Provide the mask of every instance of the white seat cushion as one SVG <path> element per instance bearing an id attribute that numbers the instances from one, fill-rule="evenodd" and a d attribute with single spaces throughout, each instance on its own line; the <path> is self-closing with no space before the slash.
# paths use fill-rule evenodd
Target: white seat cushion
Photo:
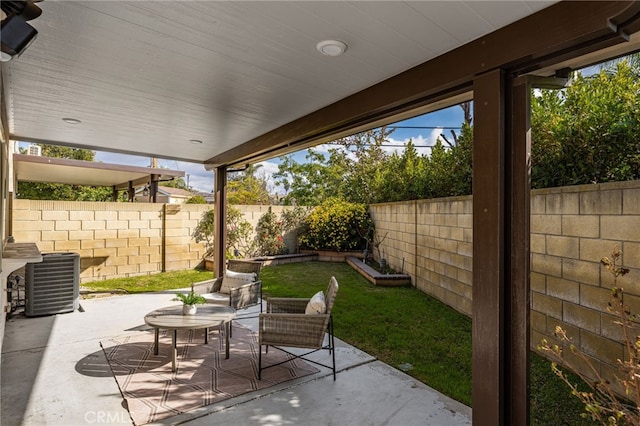
<path id="1" fill-rule="evenodd" d="M 229 305 L 229 298 L 228 294 L 224 294 L 216 292 L 217 293 L 210 293 L 202 294 L 206 301 L 206 303 L 220 304 Z"/>
<path id="2" fill-rule="evenodd" d="M 309 301 L 307 305 L 305 310 L 305 314 L 322 314 L 326 313 L 326 304 L 324 294 L 322 291 L 317 292 Z"/>

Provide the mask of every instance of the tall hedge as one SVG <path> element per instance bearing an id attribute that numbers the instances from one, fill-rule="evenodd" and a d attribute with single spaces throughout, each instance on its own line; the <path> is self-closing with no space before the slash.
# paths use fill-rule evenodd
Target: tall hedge
<path id="1" fill-rule="evenodd" d="M 306 219 L 299 242 L 301 248 L 316 250 L 322 249 L 344 251 L 364 250 L 366 246 L 366 240 L 364 236 L 373 229 L 373 224 L 365 204 L 347 202 L 336 199 L 329 199 L 313 210 Z"/>

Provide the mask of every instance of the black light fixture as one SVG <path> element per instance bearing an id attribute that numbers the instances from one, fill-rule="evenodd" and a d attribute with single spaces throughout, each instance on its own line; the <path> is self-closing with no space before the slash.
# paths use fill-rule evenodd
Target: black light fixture
<path id="1" fill-rule="evenodd" d="M 1 48 L 0 61 L 5 62 L 19 56 L 34 41 L 38 34 L 36 30 L 30 25 L 26 21 L 37 18 L 42 12 L 40 8 L 33 3 L 38 0 L 17 1 L 3 0 L 0 4 L 1 10 L 4 12 L 5 16 L 0 25 L 1 29 L 0 39 Z"/>

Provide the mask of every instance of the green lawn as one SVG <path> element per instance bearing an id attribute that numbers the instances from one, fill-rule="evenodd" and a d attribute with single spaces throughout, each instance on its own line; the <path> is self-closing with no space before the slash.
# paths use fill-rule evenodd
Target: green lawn
<path id="1" fill-rule="evenodd" d="M 373 286 L 345 263 L 306 262 L 264 268 L 261 274 L 265 296 L 310 297 L 317 291 L 325 290 L 332 275 L 336 277 L 340 285 L 334 309 L 335 331 L 337 337 L 393 366 L 404 370 L 410 375 L 444 394 L 471 406 L 472 349 L 471 342 L 471 319 L 413 288 L 386 288 Z M 576 398 L 571 397 L 569 389 L 552 373 L 549 362 L 532 352 L 531 357 L 531 425 L 590 425 L 579 418 L 582 408 Z M 211 278 L 213 273 L 202 271 L 181 271 L 134 278 L 108 280 L 86 284 L 98 290 L 125 289 L 131 293 L 172 289 L 186 287 L 191 283 Z"/>
<path id="2" fill-rule="evenodd" d="M 100 291 L 123 290 L 129 293 L 138 293 L 160 291 L 188 287 L 193 283 L 213 278 L 213 274 L 211 271 L 195 270 L 185 270 L 156 274 L 148 276 L 142 276 L 126 278 L 110 279 L 90 282 L 82 285 L 83 287 L 92 290 Z"/>

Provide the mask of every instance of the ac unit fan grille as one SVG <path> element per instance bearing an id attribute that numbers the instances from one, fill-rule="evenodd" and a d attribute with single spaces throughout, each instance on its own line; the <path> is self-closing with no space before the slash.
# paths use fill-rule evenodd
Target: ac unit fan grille
<path id="1" fill-rule="evenodd" d="M 25 309 L 25 315 L 34 316 L 49 315 L 74 311 L 79 308 L 79 255 L 75 253 L 49 253 L 43 255 L 43 262 L 27 264 L 25 280 L 25 296 L 26 300 Z"/>

